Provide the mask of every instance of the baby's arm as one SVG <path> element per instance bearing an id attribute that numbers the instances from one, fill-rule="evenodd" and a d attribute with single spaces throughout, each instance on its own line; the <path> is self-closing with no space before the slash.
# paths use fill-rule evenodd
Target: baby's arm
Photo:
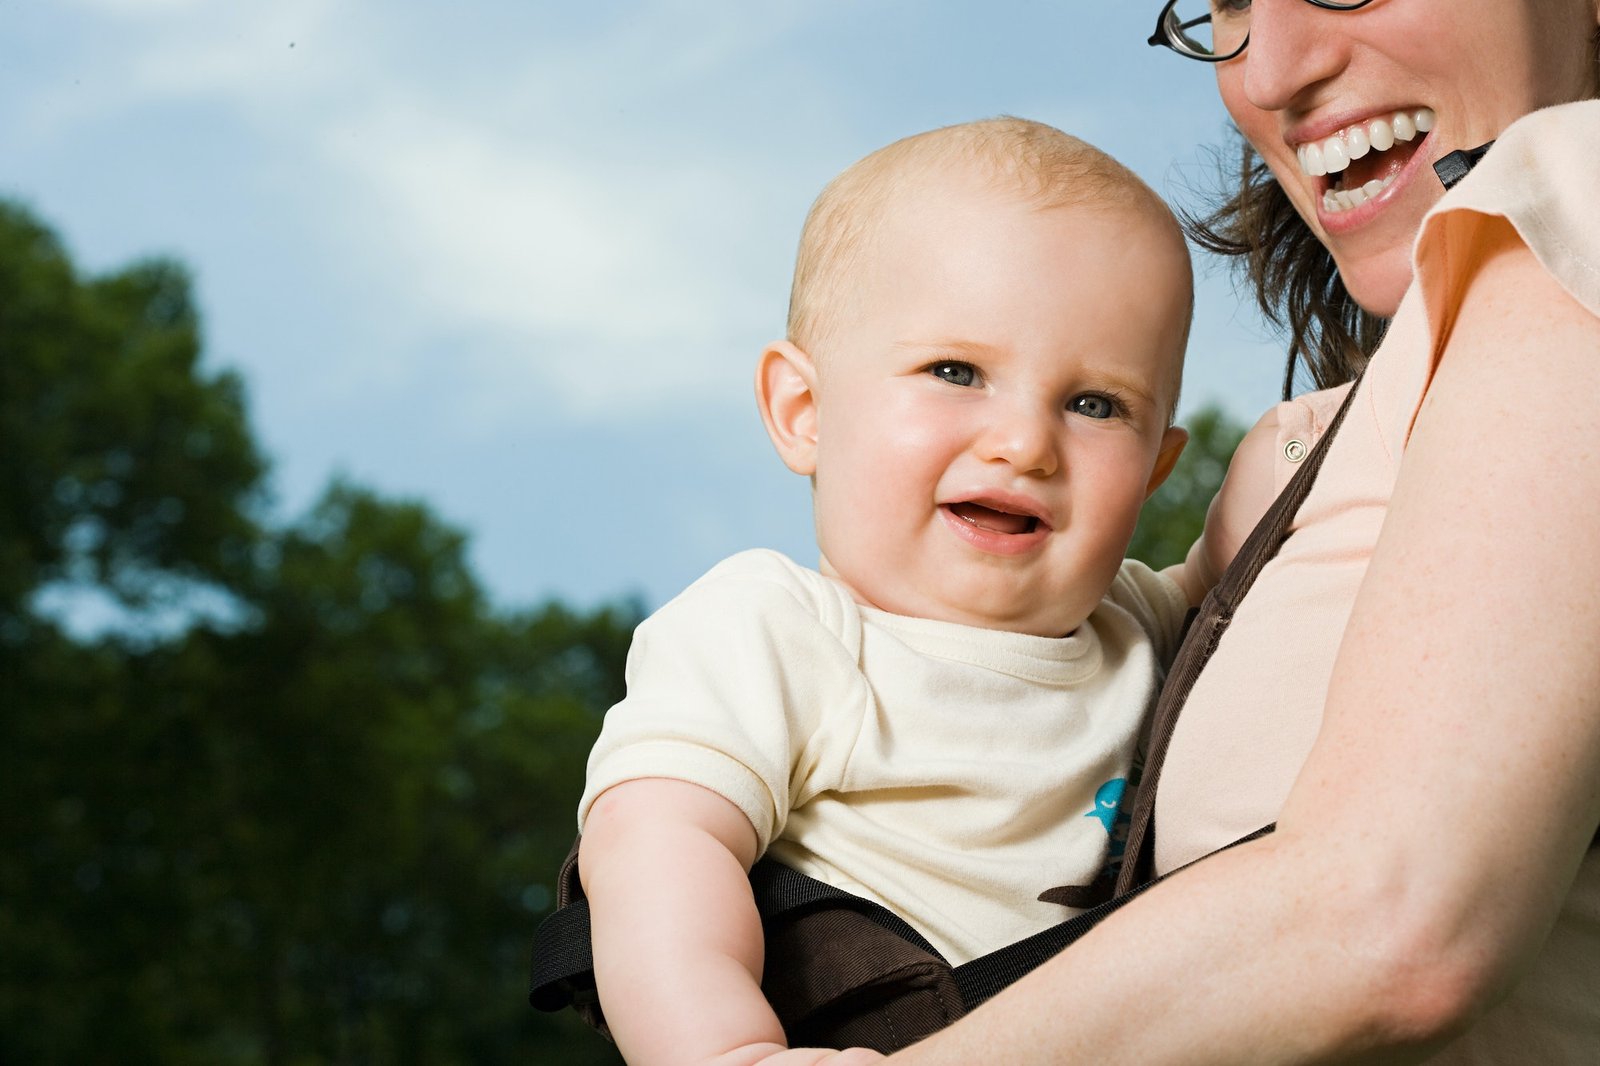
<path id="1" fill-rule="evenodd" d="M 1279 494 L 1276 473 L 1279 427 L 1279 408 L 1269 409 L 1246 434 L 1235 451 L 1222 484 L 1208 508 L 1204 530 L 1190 550 L 1185 561 L 1162 571 L 1181 587 L 1192 606 L 1198 606 L 1232 560 L 1248 536 Z"/>
<path id="2" fill-rule="evenodd" d="M 1243 546 L 1246 539 L 1292 479 L 1300 465 L 1323 437 L 1353 385 L 1348 384 L 1307 393 L 1269 409 L 1247 433 L 1234 453 L 1221 487 L 1209 506 L 1203 533 L 1190 552 L 1180 574 L 1172 574 L 1197 606 Z"/>
<path id="3" fill-rule="evenodd" d="M 679 781 L 653 778 L 625 782 L 607 790 L 594 802 L 584 826 L 579 859 L 580 878 L 590 903 L 595 976 L 606 1018 L 623 1056 L 633 1066 L 682 1063 L 697 1066 L 857 1066 L 883 1058 L 872 1051 L 786 1050 L 784 1031 L 759 989 L 764 947 L 762 927 L 746 875 L 756 856 L 757 837 L 747 817 L 736 805 L 705 788 Z"/>

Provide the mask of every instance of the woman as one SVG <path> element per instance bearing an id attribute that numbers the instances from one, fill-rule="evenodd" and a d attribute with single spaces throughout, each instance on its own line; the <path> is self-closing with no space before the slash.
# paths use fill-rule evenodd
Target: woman
<path id="1" fill-rule="evenodd" d="M 1590 849 L 1600 818 L 1600 202 L 1600 101 L 1600 72 L 1600 1 L 1583 0 L 1249 0 L 1215 4 L 1210 33 L 1178 14 L 1155 40 L 1212 59 L 1223 102 L 1298 220 L 1285 227 L 1252 188 L 1245 208 L 1221 220 L 1264 232 L 1256 278 L 1291 294 L 1290 322 L 1309 308 L 1319 329 L 1296 338 L 1320 385 L 1347 380 L 1360 363 L 1346 348 L 1391 319 L 1290 539 L 1257 581 L 1182 712 L 1161 777 L 1155 814 L 1157 873 L 1179 866 L 1274 820 L 1277 832 L 1210 858 L 1145 893 L 1073 947 L 958 1024 L 889 1061 L 912 1063 L 1214 1063 L 1347 1061 L 1487 1063 L 1600 1062 L 1600 851 Z M 1499 138 L 1496 147 L 1446 202 L 1433 162 Z M 1326 416 L 1332 397 L 1321 393 L 1275 413 L 1299 426 Z M 1303 264 L 1307 233 L 1332 257 L 1337 283 Z M 1278 432 L 1270 415 L 1255 437 Z"/>

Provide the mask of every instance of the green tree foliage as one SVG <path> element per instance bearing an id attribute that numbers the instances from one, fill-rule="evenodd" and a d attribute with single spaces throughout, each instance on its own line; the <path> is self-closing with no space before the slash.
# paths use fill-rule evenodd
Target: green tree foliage
<path id="1" fill-rule="evenodd" d="M 1172 474 L 1145 505 L 1127 554 L 1158 569 L 1182 561 L 1202 530 L 1208 505 L 1221 484 L 1231 458 L 1247 428 L 1232 421 L 1220 408 L 1208 405 L 1185 423 L 1191 437 Z"/>
<path id="2" fill-rule="evenodd" d="M 203 369 L 198 323 L 183 270 L 155 261 L 99 278 L 79 278 L 51 233 L 21 210 L 0 205 L 0 718 L 0 1063 L 611 1063 L 615 1054 L 573 1019 L 537 1015 L 524 1004 L 528 937 L 552 902 L 553 876 L 571 840 L 585 754 L 615 693 L 638 608 L 628 605 L 581 615 L 555 606 L 511 617 L 491 610 L 465 559 L 465 539 L 419 503 L 383 499 L 354 485 L 334 484 L 299 523 L 275 529 L 262 516 L 262 463 L 235 377 Z M 41 607 L 41 594 L 65 587 L 126 605 L 135 625 L 91 639 L 73 639 Z M 150 610 L 184 620 L 164 632 L 145 623 Z"/>
<path id="3" fill-rule="evenodd" d="M 225 581 L 254 532 L 252 509 L 264 467 L 243 416 L 242 387 L 232 374 L 200 374 L 197 316 L 184 270 L 169 262 L 152 261 L 102 278 L 79 279 L 53 235 L 18 208 L 0 203 L 0 457 L 0 624 L 14 631 L 25 600 L 41 584 L 62 578 L 91 581 L 130 603 L 143 603 L 185 581 Z"/>

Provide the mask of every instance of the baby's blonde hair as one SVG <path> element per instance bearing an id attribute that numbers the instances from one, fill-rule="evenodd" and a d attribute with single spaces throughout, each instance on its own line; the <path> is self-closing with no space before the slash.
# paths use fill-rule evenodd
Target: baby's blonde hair
<path id="1" fill-rule="evenodd" d="M 901 139 L 862 158 L 832 180 L 814 202 L 802 230 L 791 291 L 787 328 L 788 340 L 820 360 L 840 308 L 845 304 L 853 275 L 874 239 L 877 223 L 893 199 L 941 169 L 958 166 L 978 167 L 1001 187 L 1013 186 L 1017 194 L 1041 209 L 1083 205 L 1128 207 L 1151 213 L 1165 223 L 1179 247 L 1185 247 L 1178 222 L 1161 198 L 1130 170 L 1094 146 L 1046 124 L 1008 116 L 945 127 Z"/>

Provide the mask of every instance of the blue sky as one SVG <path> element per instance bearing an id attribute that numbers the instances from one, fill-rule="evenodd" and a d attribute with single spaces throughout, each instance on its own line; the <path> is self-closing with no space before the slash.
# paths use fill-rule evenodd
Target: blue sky
<path id="1" fill-rule="evenodd" d="M 806 485 L 771 454 L 750 398 L 750 371 L 763 342 L 781 334 L 792 253 L 805 208 L 830 175 L 873 148 L 920 129 L 1007 112 L 1056 124 L 1114 153 L 1170 198 L 1190 203 L 1214 181 L 1206 146 L 1224 143 L 1225 122 L 1208 69 L 1144 45 L 1159 5 L 1152 0 L 957 3 L 890 0 L 632 0 L 621 2 L 346 0 L 0 0 L 0 194 L 23 201 L 58 231 L 81 266 L 100 271 L 152 253 L 179 257 L 196 275 L 211 366 L 237 368 L 248 384 L 253 424 L 270 455 L 280 516 L 298 515 L 335 473 L 430 505 L 472 535 L 474 564 L 498 603 L 517 607 L 555 595 L 582 607 L 631 593 L 657 605 L 725 554 L 766 545 L 814 562 Z M 1275 400 L 1280 350 L 1219 270 L 1201 262 L 1200 310 L 1186 374 L 1185 411 L 1215 400 L 1246 420 Z"/>

